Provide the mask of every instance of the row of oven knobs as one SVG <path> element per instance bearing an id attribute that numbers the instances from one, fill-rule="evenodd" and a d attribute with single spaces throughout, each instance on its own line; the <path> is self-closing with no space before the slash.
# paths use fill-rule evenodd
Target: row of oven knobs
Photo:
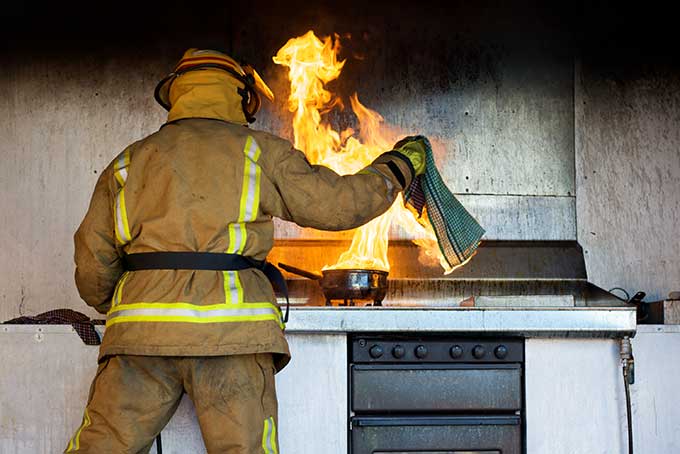
<path id="1" fill-rule="evenodd" d="M 373 345 L 369 350 L 369 355 L 376 360 L 384 355 L 384 350 L 382 346 L 378 345 Z M 481 345 L 476 345 L 472 350 L 472 356 L 477 359 L 483 359 L 486 355 L 486 349 Z M 449 353 L 453 359 L 458 359 L 462 357 L 464 353 L 463 348 L 459 345 L 455 345 L 450 348 Z M 494 350 L 494 356 L 499 359 L 504 359 L 508 354 L 508 350 L 506 346 L 502 345 L 498 345 Z M 392 350 L 392 357 L 399 359 L 405 356 L 406 352 L 405 348 L 400 345 L 395 345 Z M 420 345 L 414 349 L 414 355 L 420 359 L 424 359 L 427 357 L 428 353 L 427 347 Z"/>

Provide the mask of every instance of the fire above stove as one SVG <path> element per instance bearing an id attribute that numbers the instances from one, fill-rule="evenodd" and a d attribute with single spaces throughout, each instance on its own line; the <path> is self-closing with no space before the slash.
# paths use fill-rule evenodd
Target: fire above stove
<path id="1" fill-rule="evenodd" d="M 358 172 L 386 151 L 391 150 L 397 141 L 408 135 L 413 135 L 412 131 L 403 131 L 385 122 L 381 114 L 362 104 L 357 93 L 348 96 L 332 92 L 327 85 L 340 77 L 347 60 L 340 56 L 341 47 L 339 35 L 319 37 L 311 30 L 304 35 L 289 39 L 273 58 L 274 63 L 287 69 L 290 91 L 288 99 L 288 109 L 295 114 L 292 120 L 295 147 L 303 151 L 311 164 L 325 165 L 342 175 Z M 376 218 L 352 231 L 353 239 L 335 258 L 335 263 L 325 263 L 317 269 L 354 269 L 387 272 L 391 266 L 388 257 L 389 234 L 391 226 L 398 226 L 414 238 L 413 242 L 437 260 L 443 269 L 451 271 L 452 267 L 442 254 L 428 216 L 416 217 L 412 211 L 405 207 L 401 193 L 388 210 Z M 339 129 L 329 120 L 329 112 L 343 110 L 347 103 L 357 120 L 356 126 Z M 346 298 L 341 298 L 346 304 L 350 304 Z"/>
<path id="2" fill-rule="evenodd" d="M 541 307 L 626 307 L 624 300 L 588 282 L 582 248 L 575 241 L 484 241 L 475 257 L 468 265 L 445 276 L 438 265 L 425 266 L 418 260 L 419 252 L 416 246 L 405 240 L 390 241 L 389 253 L 391 266 L 387 293 L 382 303 L 383 307 Z M 328 258 L 343 251 L 347 242 L 339 240 L 278 240 L 269 258 L 276 262 L 293 263 L 307 269 L 321 269 Z M 316 282 L 288 274 L 291 304 L 321 306 L 327 302 Z"/>

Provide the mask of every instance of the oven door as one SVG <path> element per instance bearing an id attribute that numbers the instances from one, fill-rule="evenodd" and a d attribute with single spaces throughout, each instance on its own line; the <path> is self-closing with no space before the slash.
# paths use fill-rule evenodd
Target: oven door
<path id="1" fill-rule="evenodd" d="M 522 371 L 520 363 L 508 364 L 380 364 L 360 365 L 356 364 L 351 366 L 351 408 L 354 413 L 372 413 L 397 412 L 421 413 L 428 412 L 453 413 L 461 411 L 470 412 L 498 413 L 516 411 L 522 409 Z"/>
<path id="2" fill-rule="evenodd" d="M 352 418 L 352 454 L 521 454 L 521 428 L 519 416 L 509 415 L 507 416 L 427 416 L 389 417 L 371 416 Z"/>

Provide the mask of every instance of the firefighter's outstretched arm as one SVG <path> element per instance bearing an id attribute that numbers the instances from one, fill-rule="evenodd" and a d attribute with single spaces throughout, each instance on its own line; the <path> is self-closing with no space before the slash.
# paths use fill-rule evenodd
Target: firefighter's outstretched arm
<path id="1" fill-rule="evenodd" d="M 424 150 L 422 159 L 418 160 L 418 153 L 405 153 L 400 149 L 390 151 L 381 155 L 368 166 L 355 174 L 342 176 L 323 166 L 310 165 L 301 151 L 291 149 L 279 163 L 273 173 L 273 181 L 282 199 L 281 213 L 275 213 L 284 219 L 292 221 L 302 226 L 326 230 L 345 230 L 355 228 L 364 224 L 383 213 L 391 206 L 399 192 L 408 187 L 414 177 L 423 171 L 421 163 L 424 163 Z"/>
<path id="2" fill-rule="evenodd" d="M 116 248 L 112 210 L 113 204 L 113 199 L 110 187 L 112 176 L 111 166 L 101 174 L 97 183 L 86 215 L 74 237 L 75 247 L 75 261 L 76 265 L 75 280 L 81 299 L 101 313 L 105 313 L 110 309 L 111 299 L 116 285 L 123 272 L 123 264 Z"/>

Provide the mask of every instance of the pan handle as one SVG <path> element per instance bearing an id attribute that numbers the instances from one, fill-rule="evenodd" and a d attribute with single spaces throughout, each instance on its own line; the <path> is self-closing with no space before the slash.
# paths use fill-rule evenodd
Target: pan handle
<path id="1" fill-rule="evenodd" d="M 322 280 L 323 276 L 315 273 L 304 270 L 279 262 L 278 265 L 280 268 L 291 273 L 313 280 Z"/>

